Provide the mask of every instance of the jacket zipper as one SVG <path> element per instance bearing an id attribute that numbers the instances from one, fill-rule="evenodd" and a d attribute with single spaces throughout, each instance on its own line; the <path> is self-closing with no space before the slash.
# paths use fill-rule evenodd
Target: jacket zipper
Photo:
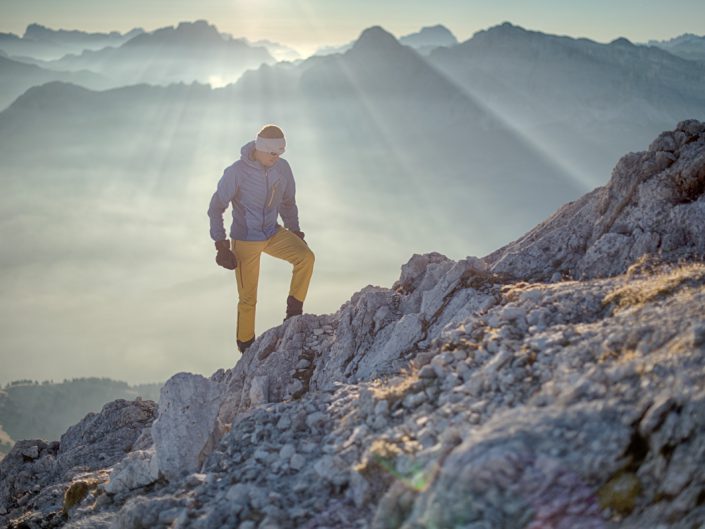
<path id="1" fill-rule="evenodd" d="M 267 205 L 267 207 L 270 207 L 273 201 L 274 195 L 275 195 L 278 182 L 275 182 L 275 183 L 272 188 L 272 191 L 271 196 Z"/>
<path id="2" fill-rule="evenodd" d="M 263 234 L 264 232 L 265 218 L 267 205 L 265 204 L 263 208 L 262 219 L 262 223 L 261 230 Z M 269 170 L 265 170 L 266 188 L 267 192 L 269 190 L 268 171 Z"/>

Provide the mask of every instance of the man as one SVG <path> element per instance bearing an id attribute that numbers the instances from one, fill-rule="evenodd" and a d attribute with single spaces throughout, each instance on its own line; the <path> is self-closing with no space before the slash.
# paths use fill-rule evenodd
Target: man
<path id="1" fill-rule="evenodd" d="M 229 270 L 235 270 L 238 294 L 236 342 L 241 354 L 255 341 L 255 314 L 261 252 L 292 262 L 293 272 L 287 302 L 285 320 L 301 314 L 312 274 L 315 257 L 304 240 L 304 234 L 300 229 L 295 194 L 295 183 L 289 163 L 279 156 L 285 151 L 286 142 L 282 130 L 275 125 L 265 125 L 255 138 L 241 148 L 241 158 L 225 170 L 212 197 L 208 211 L 211 238 L 215 241 L 217 263 Z M 226 238 L 222 214 L 231 203 L 233 220 L 230 231 L 230 243 Z M 280 214 L 285 227 L 280 226 L 276 220 Z"/>

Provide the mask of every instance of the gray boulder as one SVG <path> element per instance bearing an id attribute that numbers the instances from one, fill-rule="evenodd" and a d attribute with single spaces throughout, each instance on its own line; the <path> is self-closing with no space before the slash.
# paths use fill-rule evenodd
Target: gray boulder
<path id="1" fill-rule="evenodd" d="M 157 466 L 160 472 L 170 479 L 198 470 L 208 454 L 212 451 L 214 444 L 223 434 L 223 429 L 218 419 L 218 413 L 224 396 L 223 389 L 220 384 L 201 376 L 188 373 L 178 373 L 170 378 L 161 389 L 160 396 L 159 415 L 152 425 L 151 433 L 154 443 Z"/>
<path id="2" fill-rule="evenodd" d="M 159 470 L 155 453 L 153 448 L 149 450 L 136 450 L 131 452 L 113 467 L 109 482 L 104 486 L 104 490 L 109 493 L 114 494 L 127 491 L 148 485 L 155 482 L 159 477 Z"/>

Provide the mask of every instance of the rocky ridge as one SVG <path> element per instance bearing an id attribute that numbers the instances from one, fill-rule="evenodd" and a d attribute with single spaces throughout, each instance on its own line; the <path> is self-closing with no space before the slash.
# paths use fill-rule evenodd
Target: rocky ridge
<path id="1" fill-rule="evenodd" d="M 705 464 L 705 276 L 703 223 L 705 219 L 705 124 L 689 120 L 657 138 L 645 153 L 629 153 L 618 163 L 608 184 L 567 205 L 523 237 L 488 256 L 453 261 L 438 253 L 412 256 L 391 288 L 367 286 L 331 315 L 302 315 L 264 333 L 232 369 L 220 370 L 209 377 L 178 373 L 163 386 L 158 409 L 151 401 L 114 401 L 67 431 L 58 442 L 20 441 L 0 464 L 0 522 L 12 527 L 199 528 L 396 528 L 457 527 L 594 528 L 693 527 L 705 523 L 705 479 L 698 470 Z"/>

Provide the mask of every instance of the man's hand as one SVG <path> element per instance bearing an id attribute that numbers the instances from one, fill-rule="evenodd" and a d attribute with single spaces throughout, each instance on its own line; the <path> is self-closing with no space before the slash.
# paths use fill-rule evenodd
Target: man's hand
<path id="1" fill-rule="evenodd" d="M 304 240 L 304 232 L 300 231 L 294 231 L 292 230 L 294 234 L 298 236 L 300 239 Z"/>
<path id="2" fill-rule="evenodd" d="M 216 241 L 215 246 L 217 253 L 215 260 L 217 264 L 229 270 L 235 270 L 237 266 L 237 261 L 235 256 L 230 249 L 230 242 L 226 239 L 224 240 Z"/>

